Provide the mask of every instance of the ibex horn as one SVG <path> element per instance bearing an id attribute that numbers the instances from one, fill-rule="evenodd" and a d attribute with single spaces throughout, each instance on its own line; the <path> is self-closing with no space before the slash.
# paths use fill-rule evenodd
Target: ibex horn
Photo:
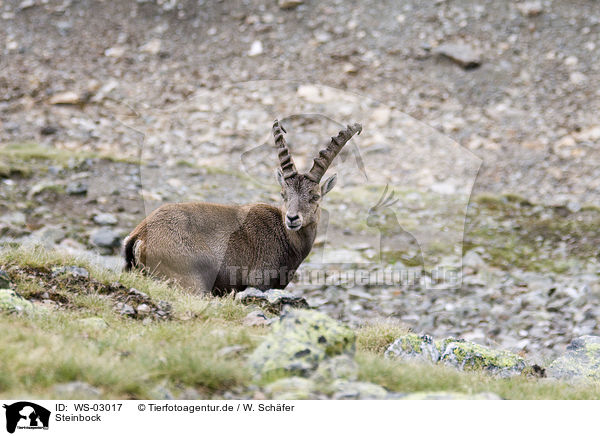
<path id="1" fill-rule="evenodd" d="M 273 126 L 272 130 L 275 142 L 278 149 L 278 155 L 282 172 L 284 179 L 288 179 L 297 175 L 297 171 L 290 153 L 288 147 L 287 143 L 284 137 L 285 129 L 280 125 L 278 120 L 275 120 Z"/>
<path id="2" fill-rule="evenodd" d="M 314 182 L 318 183 L 321 179 L 334 159 L 343 147 L 351 138 L 355 134 L 360 134 L 362 127 L 360 123 L 355 123 L 352 125 L 348 125 L 347 128 L 338 133 L 337 137 L 332 137 L 330 142 L 327 147 L 319 152 L 319 157 L 315 158 L 313 165 L 306 177 Z"/>

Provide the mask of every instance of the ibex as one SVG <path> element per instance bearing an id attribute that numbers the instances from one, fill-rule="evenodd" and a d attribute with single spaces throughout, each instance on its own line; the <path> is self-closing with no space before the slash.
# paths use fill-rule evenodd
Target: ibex
<path id="1" fill-rule="evenodd" d="M 319 154 L 308 173 L 298 173 L 284 137 L 285 129 L 275 119 L 272 130 L 280 164 L 276 174 L 281 190 L 283 205 L 278 207 L 262 203 L 242 205 L 224 205 L 204 202 L 165 204 L 154 211 L 139 224 L 124 241 L 125 270 L 140 267 L 163 278 L 173 279 L 182 286 L 197 292 L 211 292 L 216 295 L 244 290 L 248 285 L 264 290 L 285 288 L 302 262 L 312 249 L 320 217 L 320 203 L 324 195 L 332 189 L 336 182 L 336 174 L 329 178 L 320 186 L 320 181 L 333 160 L 353 135 L 362 131 L 362 126 L 356 123 L 339 132 Z"/>

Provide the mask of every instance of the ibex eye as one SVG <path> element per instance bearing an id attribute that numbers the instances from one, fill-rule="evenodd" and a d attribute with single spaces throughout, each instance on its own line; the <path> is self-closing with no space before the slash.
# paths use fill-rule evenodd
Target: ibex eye
<path id="1" fill-rule="evenodd" d="M 319 195 L 315 195 L 312 197 L 312 201 L 317 201 L 321 198 L 320 197 Z"/>

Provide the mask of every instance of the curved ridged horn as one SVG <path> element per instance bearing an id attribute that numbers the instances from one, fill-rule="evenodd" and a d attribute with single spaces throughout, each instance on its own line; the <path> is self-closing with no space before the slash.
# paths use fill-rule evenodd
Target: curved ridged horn
<path id="1" fill-rule="evenodd" d="M 327 147 L 319 152 L 319 157 L 315 158 L 313 165 L 309 172 L 305 176 L 314 182 L 318 183 L 326 172 L 329 166 L 345 144 L 348 142 L 353 135 L 362 131 L 362 127 L 360 123 L 355 123 L 352 125 L 348 125 L 347 128 L 338 133 L 337 137 L 332 137 L 330 142 Z"/>
<path id="2" fill-rule="evenodd" d="M 278 120 L 275 120 L 273 126 L 272 131 L 275 143 L 278 149 L 278 155 L 281 168 L 284 179 L 288 179 L 297 175 L 297 171 L 287 145 L 284 137 L 285 129 L 280 125 Z"/>

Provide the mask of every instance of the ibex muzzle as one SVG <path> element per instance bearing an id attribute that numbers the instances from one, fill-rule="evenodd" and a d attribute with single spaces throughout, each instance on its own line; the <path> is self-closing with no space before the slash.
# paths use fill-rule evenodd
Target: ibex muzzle
<path id="1" fill-rule="evenodd" d="M 237 206 L 206 203 L 183 203 L 163 205 L 154 211 L 133 230 L 124 243 L 125 268 L 141 267 L 157 276 L 174 280 L 185 287 L 198 292 L 211 292 L 218 294 L 242 290 L 249 285 L 260 289 L 285 288 L 296 270 L 312 249 L 320 216 L 320 203 L 324 195 L 335 186 L 336 174 L 320 184 L 321 179 L 337 154 L 353 135 L 362 132 L 361 124 L 354 124 L 339 132 L 319 154 L 308 173 L 298 173 L 284 137 L 285 130 L 276 119 L 273 126 L 273 134 L 279 157 L 280 167 L 277 171 L 277 179 L 281 187 L 283 206 L 279 208 L 271 205 L 260 203 Z"/>

